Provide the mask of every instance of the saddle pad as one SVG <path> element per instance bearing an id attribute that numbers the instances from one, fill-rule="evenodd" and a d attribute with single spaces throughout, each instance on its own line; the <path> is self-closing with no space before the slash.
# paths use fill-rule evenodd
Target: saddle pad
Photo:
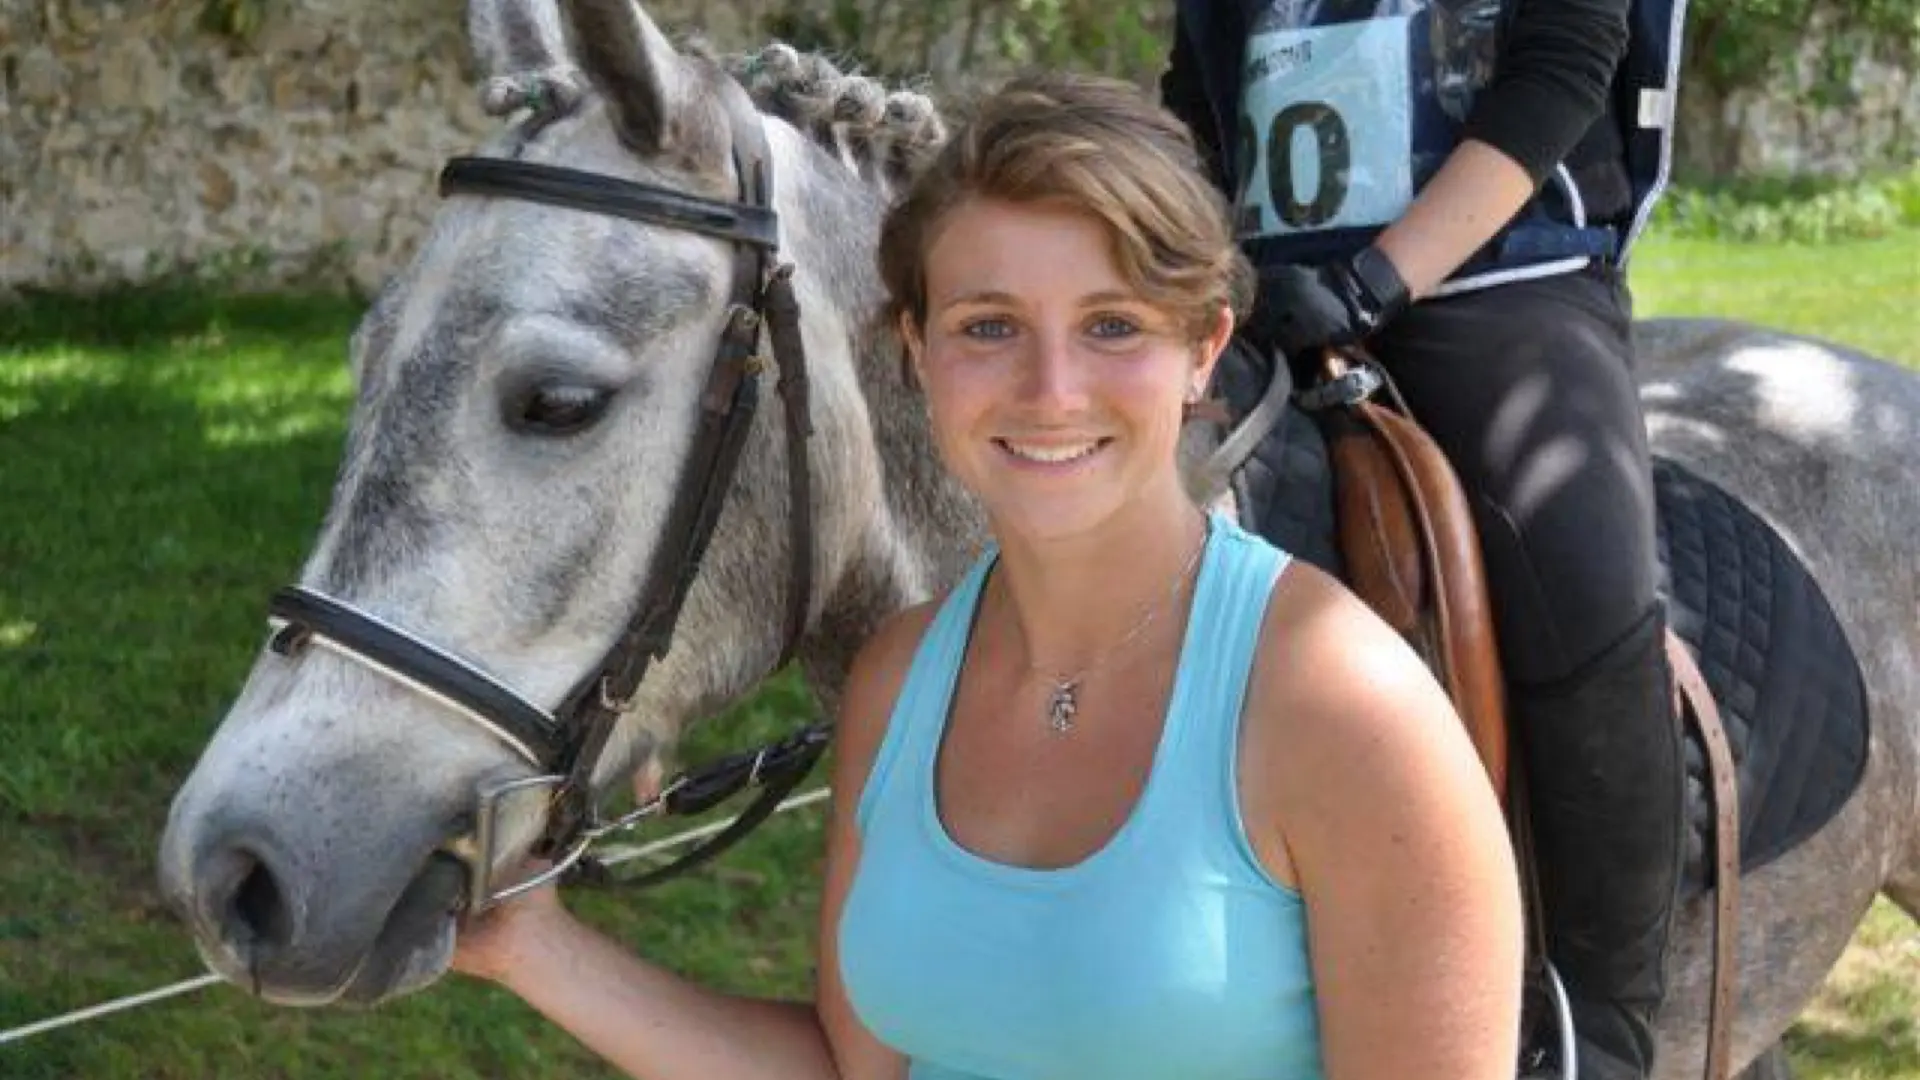
<path id="1" fill-rule="evenodd" d="M 1343 567 L 1336 543 L 1335 502 L 1327 448 L 1317 421 L 1297 406 L 1289 404 L 1275 427 L 1231 478 L 1240 526 L 1291 554 L 1339 578 Z M 1292 378 L 1284 364 L 1277 369 L 1242 338 L 1235 338 L 1219 359 L 1214 376 L 1214 391 L 1226 400 L 1229 413 L 1236 418 L 1246 416 L 1261 398 L 1271 378 Z"/>
<path id="2" fill-rule="evenodd" d="M 1659 586 L 1671 624 L 1690 648 L 1719 705 L 1739 771 L 1743 871 L 1753 871 L 1780 856 L 1825 824 L 1854 791 L 1864 771 L 1869 731 L 1864 680 L 1843 629 L 1811 574 L 1770 526 L 1722 489 L 1670 460 L 1655 458 L 1653 469 L 1658 517 Z M 1297 407 L 1289 407 L 1280 423 L 1232 479 L 1242 526 L 1332 574 L 1343 577 L 1336 539 L 1333 487 L 1327 450 L 1317 422 Z M 1710 861 L 1705 858 L 1712 825 L 1704 751 L 1690 730 L 1687 741 L 1688 803 L 1687 882 L 1696 889 L 1709 883 Z M 1243 415 L 1259 397 L 1271 369 L 1248 350 L 1227 350 L 1218 368 L 1216 385 L 1235 415 Z"/>
<path id="3" fill-rule="evenodd" d="M 1690 647 L 1718 703 L 1738 767 L 1743 873 L 1766 865 L 1824 825 L 1853 792 L 1863 773 L 1867 755 L 1868 715 L 1864 679 L 1843 630 L 1817 583 L 1782 539 L 1750 509 L 1717 486 L 1670 460 L 1654 459 L 1661 592 L 1667 598 L 1670 623 Z M 1698 737 L 1689 731 L 1687 749 L 1689 829 L 1686 880 L 1695 889 L 1710 884 L 1711 861 L 1705 858 L 1711 832 L 1710 786 Z"/>

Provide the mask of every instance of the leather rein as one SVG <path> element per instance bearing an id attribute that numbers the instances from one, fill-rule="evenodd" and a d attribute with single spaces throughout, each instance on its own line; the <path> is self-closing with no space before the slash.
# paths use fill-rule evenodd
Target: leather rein
<path id="1" fill-rule="evenodd" d="M 789 507 L 789 566 L 783 643 L 776 670 L 792 658 L 808 621 L 813 562 L 812 497 L 808 455 L 811 427 L 807 371 L 790 264 L 776 264 L 779 224 L 772 204 L 773 166 L 760 116 L 735 84 L 726 91 L 739 198 L 728 201 L 567 168 L 502 158 L 456 157 L 440 173 L 439 193 L 531 201 L 689 231 L 728 241 L 733 251 L 727 316 L 699 403 L 700 423 L 639 604 L 612 646 L 551 712 L 454 653 L 356 606 L 307 585 L 276 590 L 269 604 L 272 650 L 291 659 L 313 645 L 404 684 L 480 726 L 537 773 L 480 788 L 474 832 L 446 846 L 469 870 L 468 909 L 476 911 L 564 875 L 605 882 L 605 868 L 588 853 L 595 840 L 652 816 L 697 813 L 752 785 L 762 793 L 732 824 L 669 865 L 618 882 L 646 886 L 705 863 L 765 819 L 809 771 L 831 738 L 829 726 L 818 722 L 785 739 L 690 770 L 665 785 L 663 792 L 614 821 L 601 821 L 591 782 L 612 735 L 653 661 L 667 654 L 680 613 L 737 473 L 740 456 L 758 404 L 763 325 L 779 372 L 777 388 L 784 405 Z M 546 824 L 532 852 L 553 862 L 551 869 L 507 888 L 495 889 L 499 815 L 518 792 L 547 790 Z"/>

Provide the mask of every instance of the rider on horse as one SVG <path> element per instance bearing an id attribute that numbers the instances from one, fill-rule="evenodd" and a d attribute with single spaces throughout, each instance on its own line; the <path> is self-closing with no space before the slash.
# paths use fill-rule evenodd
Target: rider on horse
<path id="1" fill-rule="evenodd" d="M 1569 983 L 1583 1078 L 1646 1078 L 1653 1065 L 1652 1019 L 1664 993 L 1663 962 L 1681 870 L 1682 752 L 1663 647 L 1665 612 L 1656 594 L 1654 504 L 1644 423 L 1634 385 L 1624 258 L 1665 178 L 1679 18 L 1671 0 L 1337 0 L 1181 0 L 1164 98 L 1211 154 L 1215 182 L 1236 195 L 1239 234 L 1261 277 L 1250 347 L 1228 352 L 1221 382 L 1233 397 L 1232 364 L 1255 368 L 1262 383 L 1272 353 L 1291 359 L 1297 379 L 1326 346 L 1364 342 L 1457 470 L 1472 505 L 1493 597 L 1509 702 L 1530 794 L 1550 956 Z"/>

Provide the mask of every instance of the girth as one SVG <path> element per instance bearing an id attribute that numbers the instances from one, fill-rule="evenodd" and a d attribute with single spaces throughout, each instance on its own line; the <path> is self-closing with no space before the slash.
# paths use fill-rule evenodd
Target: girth
<path id="1" fill-rule="evenodd" d="M 292 658 L 311 643 L 422 693 L 489 732 L 538 773 L 480 791 L 475 835 L 451 846 L 470 868 L 469 906 L 478 910 L 574 868 L 594 868 L 586 849 L 596 838 L 655 814 L 695 813 L 750 785 L 763 791 L 735 825 L 672 864 L 635 880 L 646 884 L 707 860 L 764 818 L 809 769 L 827 745 L 828 728 L 820 723 L 776 744 L 739 754 L 678 777 L 659 796 L 614 822 L 599 821 L 591 782 L 613 733 L 653 661 L 664 655 L 734 479 L 759 398 L 759 343 L 763 324 L 772 348 L 784 410 L 789 504 L 789 568 L 783 641 L 776 668 L 790 661 L 808 622 L 813 562 L 809 387 L 791 264 L 774 265 L 779 223 L 772 204 L 773 166 L 759 115 L 736 84 L 723 93 L 730 116 L 739 198 L 733 202 L 557 166 L 507 159 L 457 156 L 439 177 L 441 194 L 521 199 L 700 233 L 731 242 L 733 255 L 727 317 L 699 403 L 698 425 L 669 517 L 653 554 L 641 598 L 614 643 L 550 712 L 491 675 L 425 639 L 338 598 L 299 585 L 281 589 L 270 600 L 274 651 Z M 545 829 L 533 852 L 555 861 L 554 869 L 509 890 L 492 889 L 496 816 L 511 793 L 528 787 L 550 788 Z"/>

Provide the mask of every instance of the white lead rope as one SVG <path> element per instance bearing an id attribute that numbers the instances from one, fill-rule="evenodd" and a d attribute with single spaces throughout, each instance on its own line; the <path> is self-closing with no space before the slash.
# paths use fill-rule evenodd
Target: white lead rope
<path id="1" fill-rule="evenodd" d="M 0 1044 L 21 1040 L 70 1025 L 76 1024 L 198 990 L 222 981 L 222 976 L 206 974 L 164 987 L 75 1011 L 64 1015 L 30 1024 L 0 1034 Z"/>
<path id="2" fill-rule="evenodd" d="M 156 989 L 85 1008 L 0 1033 L 0 1045 L 22 1040 L 55 1030 L 197 991 L 224 981 L 221 976 L 209 973 Z M 612 865 L 656 854 L 706 838 L 725 829 L 735 821 L 736 817 L 711 823 L 643 845 L 608 848 L 609 854 L 599 859 L 604 865 Z M 777 814 L 809 805 L 827 798 L 831 789 L 823 787 L 783 800 L 772 813 Z"/>

